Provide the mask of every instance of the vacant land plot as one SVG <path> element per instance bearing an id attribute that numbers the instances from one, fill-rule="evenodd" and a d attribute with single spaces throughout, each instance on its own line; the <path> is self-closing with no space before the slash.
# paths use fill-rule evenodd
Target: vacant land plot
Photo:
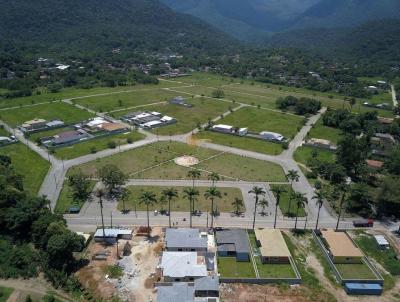
<path id="1" fill-rule="evenodd" d="M 328 140 L 334 144 L 338 145 L 337 144 L 339 140 L 341 135 L 341 131 L 338 129 L 326 126 L 324 126 L 322 120 L 319 120 L 312 128 L 309 133 L 307 137 L 312 138 L 324 139 Z"/>
<path id="2" fill-rule="evenodd" d="M 32 151 L 26 146 L 21 143 L 16 143 L 18 144 L 14 144 L 0 148 L 0 154 L 5 155 L 11 157 L 12 163 L 17 173 L 23 176 L 24 180 L 24 186 L 29 192 L 33 194 L 37 194 L 50 166 L 48 162 L 41 157 L 36 153 Z"/>
<path id="3" fill-rule="evenodd" d="M 343 279 L 377 279 L 375 275 L 371 269 L 364 263 L 360 263 L 362 264 L 335 264 L 336 267 L 340 273 Z"/>
<path id="4" fill-rule="evenodd" d="M 277 155 L 281 153 L 283 149 L 281 144 L 253 138 L 240 137 L 232 135 L 230 135 L 209 131 L 202 131 L 195 135 L 194 134 L 194 139 L 206 140 L 208 142 L 227 146 L 242 149 L 270 155 Z"/>
<path id="5" fill-rule="evenodd" d="M 254 253 L 254 259 L 257 269 L 260 278 L 296 278 L 296 275 L 293 269 L 291 264 L 263 264 L 261 261 L 260 253 L 256 243 L 256 238 L 254 233 L 249 233 L 249 238 L 252 249 Z"/>
<path id="6" fill-rule="evenodd" d="M 254 278 L 256 277 L 253 265 L 251 261 L 247 262 L 237 262 L 235 257 L 218 257 L 217 259 L 218 267 L 218 271 L 222 278 Z"/>
<path id="7" fill-rule="evenodd" d="M 283 215 L 288 216 L 293 216 L 295 215 L 297 211 L 297 207 L 296 202 L 293 198 L 291 200 L 290 197 L 292 193 L 292 192 L 290 188 L 290 185 L 280 185 L 279 186 L 284 188 L 286 192 L 282 192 L 280 199 L 279 207 Z M 303 208 L 299 208 L 298 211 L 298 217 L 303 217 L 307 214 Z M 271 188 L 277 187 L 278 185 L 271 185 Z"/>
<path id="8" fill-rule="evenodd" d="M 93 117 L 93 115 L 85 111 L 64 103 L 56 102 L 58 103 L 53 103 L 45 104 L 17 109 L 8 110 L 0 111 L 0 119 L 4 120 L 8 124 L 13 127 L 20 125 L 26 121 L 31 120 L 35 118 L 41 118 L 46 120 L 50 120 L 59 119 L 63 121 L 67 124 L 77 122 Z"/>
<path id="9" fill-rule="evenodd" d="M 128 144 L 128 139 L 133 142 L 143 139 L 145 137 L 143 134 L 136 132 L 128 132 L 126 133 L 96 138 L 78 143 L 67 147 L 58 148 L 53 150 L 54 154 L 57 158 L 64 159 L 70 159 L 75 158 L 92 153 L 95 153 L 107 149 L 111 147 L 115 149 L 122 145 Z M 115 145 L 111 144 L 115 143 Z"/>
<path id="10" fill-rule="evenodd" d="M 79 99 L 74 100 L 74 102 L 85 107 L 89 108 L 98 112 L 108 112 L 118 110 L 123 110 L 128 108 L 166 101 L 178 95 L 177 93 L 169 91 L 156 87 L 152 88 L 142 89 L 135 90 L 131 92 L 101 96 L 97 96 Z"/>
<path id="11" fill-rule="evenodd" d="M 207 100 L 193 99 L 186 102 L 195 105 L 191 108 L 169 104 L 168 103 L 149 107 L 145 109 L 159 112 L 177 119 L 177 123 L 168 126 L 157 128 L 152 131 L 161 135 L 170 135 L 187 133 L 199 126 L 206 123 L 210 120 L 215 118 L 228 111 L 230 107 L 229 103 L 226 103 L 214 100 Z"/>
<path id="12" fill-rule="evenodd" d="M 72 192 L 70 188 L 67 183 L 66 181 L 64 184 L 58 200 L 55 208 L 53 212 L 61 214 L 67 213 L 70 207 L 76 207 L 80 209 L 83 205 L 85 203 L 81 201 L 77 201 L 73 200 L 72 196 Z M 91 181 L 91 191 L 92 191 L 96 183 L 96 181 Z"/>
<path id="13" fill-rule="evenodd" d="M 396 276 L 400 275 L 400 260 L 396 259 L 397 254 L 393 247 L 389 247 L 389 249 L 381 249 L 376 242 L 375 238 L 371 234 L 362 233 L 357 236 L 355 240 L 358 245 L 363 251 L 365 253 L 370 257 L 374 258 L 378 262 L 391 274 Z"/>
<path id="14" fill-rule="evenodd" d="M 6 302 L 14 290 L 12 288 L 4 287 L 0 287 L 0 302 Z"/>
<path id="15" fill-rule="evenodd" d="M 303 118 L 298 116 L 266 110 L 254 108 L 242 108 L 223 119 L 221 122 L 222 123 L 239 127 L 247 127 L 249 131 L 258 133 L 262 131 L 270 131 L 279 133 L 289 138 L 293 138 L 297 133 L 302 124 Z"/>
<path id="16" fill-rule="evenodd" d="M 6 131 L 1 125 L 0 127 L 0 136 L 5 136 L 7 137 L 11 135 L 8 131 Z"/>
<path id="17" fill-rule="evenodd" d="M 127 188 L 131 191 L 132 196 L 129 200 L 125 202 L 126 209 L 133 210 L 135 209 L 141 211 L 146 210 L 146 206 L 138 202 L 138 198 L 143 191 L 149 191 L 154 192 L 157 196 L 157 198 L 160 202 L 162 190 L 166 189 L 166 187 L 144 186 L 131 186 Z M 216 209 L 221 212 L 232 212 L 234 209 L 232 203 L 236 198 L 243 199 L 241 191 L 236 188 L 218 188 L 222 195 L 221 199 L 215 198 L 214 205 Z M 184 187 L 175 187 L 178 192 L 178 197 L 171 202 L 171 211 L 185 212 L 189 212 L 189 200 L 184 198 Z M 204 187 L 195 187 L 199 192 L 194 208 L 203 212 L 210 212 L 211 208 L 211 201 L 206 199 L 204 194 L 208 188 Z M 150 210 L 164 210 L 168 209 L 168 203 L 162 203 L 158 202 L 157 204 L 151 206 Z M 124 205 L 120 201 L 117 209 L 122 210 Z"/>
<path id="18" fill-rule="evenodd" d="M 316 156 L 315 158 L 321 162 L 333 163 L 335 160 L 336 156 L 334 152 L 332 151 L 316 148 L 309 146 L 302 146 L 295 151 L 294 155 L 294 159 L 298 162 L 306 166 L 307 166 L 315 154 Z"/>

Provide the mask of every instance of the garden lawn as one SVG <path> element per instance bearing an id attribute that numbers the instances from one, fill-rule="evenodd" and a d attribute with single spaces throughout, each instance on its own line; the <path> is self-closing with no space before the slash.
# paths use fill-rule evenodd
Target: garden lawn
<path id="1" fill-rule="evenodd" d="M 324 126 L 322 121 L 321 119 L 313 126 L 308 134 L 308 138 L 313 138 L 324 139 L 328 140 L 334 144 L 337 145 L 338 142 L 341 136 L 341 131 L 338 129 L 326 126 Z"/>
<path id="2" fill-rule="evenodd" d="M 218 267 L 218 271 L 222 278 L 256 278 L 253 265 L 251 261 L 247 262 L 237 262 L 235 257 L 218 257 L 217 260 Z"/>
<path id="3" fill-rule="evenodd" d="M 378 262 L 391 274 L 396 276 L 400 275 L 400 260 L 395 259 L 397 255 L 395 251 L 391 246 L 389 249 L 382 249 L 378 246 L 374 237 L 366 233 L 362 233 L 357 236 L 356 241 L 357 245 L 362 249 L 364 253 L 373 258 Z"/>
<path id="4" fill-rule="evenodd" d="M 161 192 L 168 187 L 150 186 L 128 186 L 131 193 L 131 198 L 125 202 L 126 209 L 134 210 L 136 204 L 136 210 L 141 211 L 146 211 L 146 205 L 138 203 L 138 199 L 141 193 L 145 191 L 150 191 L 156 194 L 158 200 L 160 200 Z M 234 210 L 232 203 L 236 198 L 243 200 L 243 197 L 240 189 L 234 188 L 218 188 L 222 195 L 221 199 L 216 198 L 214 201 L 214 206 L 221 212 L 233 212 Z M 189 212 L 189 201 L 183 197 L 185 187 L 174 187 L 178 192 L 178 197 L 171 202 L 171 211 L 182 212 Z M 211 207 L 211 201 L 205 198 L 204 194 L 208 188 L 206 187 L 196 187 L 200 194 L 197 201 L 195 203 L 195 209 L 204 212 L 210 211 Z M 148 208 L 152 211 L 157 210 L 168 209 L 168 204 L 167 202 L 163 204 L 158 203 Z M 118 209 L 123 210 L 123 204 L 120 200 L 118 204 Z"/>
<path id="5" fill-rule="evenodd" d="M 340 273 L 343 279 L 377 279 L 377 278 L 371 269 L 364 263 L 360 264 L 335 264 L 336 267 Z"/>
<path id="6" fill-rule="evenodd" d="M 16 143 L 4 147 L 0 147 L 0 154 L 10 156 L 14 167 L 17 173 L 23 175 L 24 185 L 25 189 L 36 196 L 46 175 L 50 167 L 49 163 L 37 154 L 21 143 Z"/>
<path id="7" fill-rule="evenodd" d="M 297 162 L 307 166 L 312 158 L 313 150 L 317 151 L 317 155 L 316 160 L 317 158 L 320 162 L 333 163 L 335 160 L 336 156 L 334 152 L 332 151 L 322 149 L 309 146 L 302 146 L 297 149 L 294 154 L 294 158 Z"/>
<path id="8" fill-rule="evenodd" d="M 39 105 L 30 107 L 26 107 L 18 109 L 13 109 L 2 111 L 0 111 L 0 119 L 1 119 L 8 124 L 13 127 L 15 127 L 35 118 L 40 118 L 44 119 L 48 121 L 56 119 L 61 119 L 65 124 L 75 123 L 93 117 L 93 115 L 85 111 L 64 103 L 57 102 L 53 103 Z"/>
<path id="9" fill-rule="evenodd" d="M 77 202 L 73 200 L 72 196 L 72 192 L 69 186 L 68 185 L 68 181 L 66 180 L 64 184 L 59 197 L 55 208 L 53 212 L 61 214 L 67 213 L 70 207 L 76 207 L 80 209 L 83 206 L 84 202 Z M 91 189 L 89 190 L 93 191 L 93 189 L 96 183 L 96 181 L 91 181 Z"/>
<path id="10" fill-rule="evenodd" d="M 291 211 L 289 211 L 289 205 L 290 201 L 289 197 L 291 193 L 290 185 L 271 185 L 271 189 L 275 187 L 280 186 L 285 188 L 286 192 L 282 193 L 280 199 L 279 207 L 283 215 L 288 216 L 294 216 L 296 213 L 297 208 L 295 200 L 292 197 L 291 206 Z M 305 217 L 306 213 L 304 208 L 300 208 L 298 213 L 298 217 Z M 298 222 L 298 224 L 300 223 L 302 222 Z"/>
<path id="11" fill-rule="evenodd" d="M 276 132 L 281 134 L 288 138 L 293 138 L 302 126 L 303 118 L 299 116 L 261 109 L 253 108 L 243 108 L 229 115 L 225 118 L 219 121 L 218 123 L 230 125 L 237 127 L 244 127 L 248 128 L 250 132 L 254 132 L 258 133 L 262 131 L 267 131 Z"/>
<path id="12" fill-rule="evenodd" d="M 171 116 L 177 120 L 177 123 L 153 129 L 152 132 L 162 135 L 170 135 L 187 133 L 199 126 L 205 124 L 210 120 L 215 118 L 228 111 L 230 107 L 229 103 L 209 99 L 203 100 L 197 98 L 192 100 L 187 100 L 186 102 L 195 105 L 191 108 L 170 104 L 169 103 L 147 107 L 146 110 L 155 111 L 159 112 L 165 115 Z"/>
<path id="13" fill-rule="evenodd" d="M 70 159 L 75 158 L 89 154 L 94 153 L 110 148 L 109 143 L 114 142 L 117 149 L 119 145 L 124 145 L 128 143 L 127 140 L 129 138 L 134 142 L 145 138 L 145 135 L 138 132 L 128 132 L 126 133 L 96 138 L 80 142 L 76 144 L 70 146 L 59 148 L 54 149 L 54 155 L 58 158 L 67 160 Z"/>
<path id="14" fill-rule="evenodd" d="M 202 131 L 194 136 L 194 139 L 203 139 L 216 144 L 247 150 L 270 155 L 276 155 L 280 154 L 283 150 L 282 145 L 278 143 L 271 142 L 263 140 L 260 140 L 248 137 L 242 137 L 209 131 Z"/>
<path id="15" fill-rule="evenodd" d="M 4 287 L 0 287 L 0 302 L 6 302 L 14 290 L 13 288 Z"/>

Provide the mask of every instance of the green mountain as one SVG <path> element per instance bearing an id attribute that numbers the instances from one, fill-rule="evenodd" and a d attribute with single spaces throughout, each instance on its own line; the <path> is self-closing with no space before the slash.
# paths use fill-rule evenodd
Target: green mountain
<path id="1" fill-rule="evenodd" d="M 400 18 L 400 1 L 396 0 L 245 0 L 160 0 L 175 10 L 195 16 L 207 22 L 237 38 L 244 40 L 264 39 L 272 33 L 305 28 L 318 28 L 322 27 L 329 28 L 356 26 L 368 21 L 377 20 L 385 18 Z"/>
<path id="2" fill-rule="evenodd" d="M 235 44 L 231 38 L 202 21 L 196 18 L 175 12 L 157 0 L 16 0 L 11 1 L 0 1 L 0 9 L 1 13 L 0 24 L 1 49 L 8 51 L 20 51 L 25 49 L 39 53 L 90 53 L 109 52 L 115 48 L 132 51 L 139 50 L 149 53 L 160 51 L 182 51 L 196 53 L 220 53 L 227 50 Z"/>

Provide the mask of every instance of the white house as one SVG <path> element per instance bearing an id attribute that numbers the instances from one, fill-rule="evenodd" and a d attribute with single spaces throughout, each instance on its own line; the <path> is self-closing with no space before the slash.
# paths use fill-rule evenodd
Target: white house
<path id="1" fill-rule="evenodd" d="M 162 256 L 160 267 L 162 270 L 163 277 L 165 282 L 189 282 L 199 278 L 205 277 L 208 275 L 207 270 L 205 263 L 200 263 L 199 258 L 197 252 L 164 252 Z"/>
<path id="2" fill-rule="evenodd" d="M 280 142 L 284 141 L 285 137 L 282 135 L 278 133 L 272 132 L 264 131 L 259 134 L 263 139 L 274 141 L 278 141 Z"/>
<path id="3" fill-rule="evenodd" d="M 383 235 L 374 235 L 374 237 L 377 243 L 381 249 L 388 249 L 390 246 L 389 242 L 387 240 Z"/>
<path id="4" fill-rule="evenodd" d="M 236 133 L 240 136 L 246 136 L 248 133 L 248 128 L 239 128 L 238 133 Z"/>
<path id="5" fill-rule="evenodd" d="M 233 126 L 221 124 L 217 124 L 219 125 L 214 125 L 212 128 L 212 130 L 219 132 L 228 133 L 232 133 L 234 128 L 233 127 Z"/>

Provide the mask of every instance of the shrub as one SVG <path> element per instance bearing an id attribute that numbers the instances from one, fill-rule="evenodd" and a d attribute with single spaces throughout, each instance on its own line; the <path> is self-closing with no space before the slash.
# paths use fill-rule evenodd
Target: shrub
<path id="1" fill-rule="evenodd" d="M 90 149 L 90 153 L 93 154 L 97 153 L 97 150 L 95 146 L 92 146 Z"/>
<path id="2" fill-rule="evenodd" d="M 128 137 L 127 140 L 126 140 L 128 144 L 132 144 L 133 143 L 133 139 L 130 137 Z"/>
<path id="3" fill-rule="evenodd" d="M 115 141 L 109 141 L 111 142 L 107 142 L 109 143 L 107 144 L 110 149 L 114 149 L 118 146 L 117 145 Z"/>

